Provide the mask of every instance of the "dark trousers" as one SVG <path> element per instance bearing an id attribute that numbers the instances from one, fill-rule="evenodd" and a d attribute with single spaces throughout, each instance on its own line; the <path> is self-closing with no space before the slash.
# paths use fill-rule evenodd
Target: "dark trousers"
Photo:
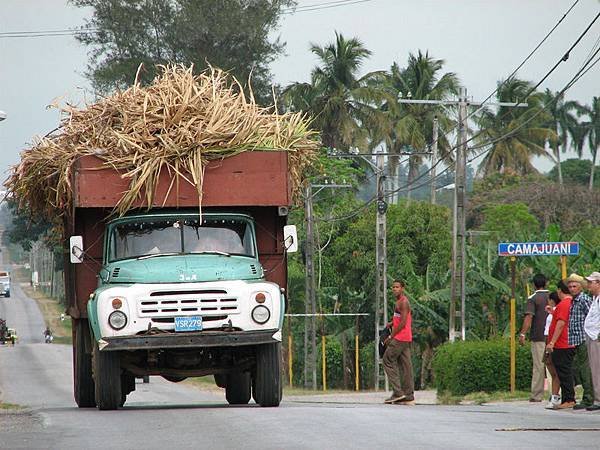
<path id="1" fill-rule="evenodd" d="M 575 401 L 575 396 L 573 374 L 573 360 L 575 353 L 575 348 L 570 348 L 566 349 L 554 349 L 552 353 L 552 361 L 559 377 L 561 390 L 561 399 L 562 403 Z"/>
<path id="2" fill-rule="evenodd" d="M 587 406 L 591 406 L 594 402 L 594 390 L 593 388 L 591 371 L 588 356 L 587 347 L 585 342 L 576 347 L 573 363 L 574 378 L 583 386 L 583 394 L 581 403 Z"/>

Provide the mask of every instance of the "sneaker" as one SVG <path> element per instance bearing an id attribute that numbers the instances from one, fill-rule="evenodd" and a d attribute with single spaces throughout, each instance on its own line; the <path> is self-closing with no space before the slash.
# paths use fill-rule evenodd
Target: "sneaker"
<path id="1" fill-rule="evenodd" d="M 576 405 L 575 401 L 567 401 L 562 403 L 559 405 L 557 405 L 555 409 L 561 410 L 564 409 L 571 409 Z"/>
<path id="2" fill-rule="evenodd" d="M 545 408 L 548 409 L 555 409 L 561 402 L 561 397 L 558 395 L 552 395 L 550 398 L 548 403 Z"/>
<path id="3" fill-rule="evenodd" d="M 600 404 L 594 404 L 592 405 L 587 407 L 586 410 L 589 411 L 600 411 Z"/>
<path id="4" fill-rule="evenodd" d="M 392 395 L 386 399 L 384 401 L 385 404 L 392 404 L 392 403 L 400 401 L 406 398 L 406 396 L 404 395 L 400 395 L 392 393 Z"/>

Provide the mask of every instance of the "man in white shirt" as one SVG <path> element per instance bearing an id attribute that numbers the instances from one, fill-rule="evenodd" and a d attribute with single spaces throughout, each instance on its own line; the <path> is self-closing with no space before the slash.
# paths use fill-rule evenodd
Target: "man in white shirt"
<path id="1" fill-rule="evenodd" d="M 600 272 L 594 272 L 585 278 L 588 282 L 588 289 L 593 298 L 587 315 L 584 324 L 584 329 L 586 336 L 586 341 L 594 391 L 594 403 L 585 409 L 589 411 L 600 411 Z"/>

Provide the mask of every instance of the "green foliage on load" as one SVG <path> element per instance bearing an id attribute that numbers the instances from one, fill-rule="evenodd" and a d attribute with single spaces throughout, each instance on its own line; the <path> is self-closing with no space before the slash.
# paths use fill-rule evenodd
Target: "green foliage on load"
<path id="1" fill-rule="evenodd" d="M 510 341 L 506 339 L 447 343 L 437 348 L 433 362 L 435 385 L 439 392 L 448 392 L 454 395 L 464 395 L 474 392 L 487 392 L 504 391 L 510 389 Z M 530 347 L 526 346 L 517 346 L 516 357 L 516 389 L 527 390 L 530 384 L 532 365 Z"/>

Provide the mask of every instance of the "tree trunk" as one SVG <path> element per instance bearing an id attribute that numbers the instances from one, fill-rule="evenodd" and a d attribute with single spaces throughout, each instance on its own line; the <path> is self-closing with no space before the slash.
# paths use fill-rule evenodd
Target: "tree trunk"
<path id="1" fill-rule="evenodd" d="M 589 185 L 589 191 L 592 191 L 594 186 L 594 176 L 596 160 L 597 156 L 598 148 L 592 150 L 592 164 L 590 176 Z"/>
<path id="2" fill-rule="evenodd" d="M 427 386 L 427 382 L 430 377 L 431 365 L 433 357 L 433 350 L 428 342 L 427 342 L 423 351 L 421 355 L 421 360 L 420 383 L 420 388 L 423 389 Z"/>

